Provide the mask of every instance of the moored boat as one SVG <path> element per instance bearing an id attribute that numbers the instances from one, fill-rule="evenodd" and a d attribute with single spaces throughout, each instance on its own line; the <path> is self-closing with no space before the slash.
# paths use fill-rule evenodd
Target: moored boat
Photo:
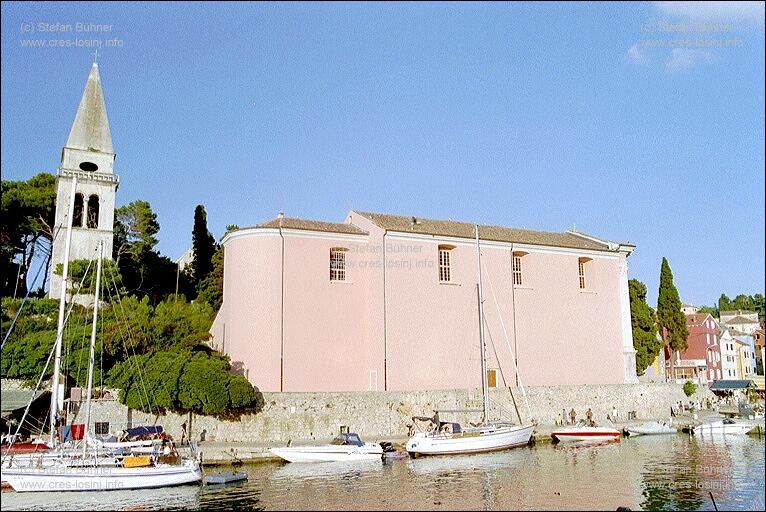
<path id="1" fill-rule="evenodd" d="M 532 435 L 534 426 L 530 425 L 486 425 L 464 429 L 454 422 L 451 431 L 435 433 L 421 432 L 416 433 L 407 441 L 406 450 L 413 456 L 464 454 L 492 452 L 527 445 Z"/>
<path id="2" fill-rule="evenodd" d="M 205 485 L 219 485 L 243 481 L 248 479 L 247 473 L 240 472 L 236 473 L 232 471 L 227 473 L 215 473 L 206 475 L 203 480 Z"/>
<path id="3" fill-rule="evenodd" d="M 705 423 L 691 427 L 692 433 L 696 435 L 708 435 L 735 434 L 745 434 L 754 428 L 755 423 L 748 421 L 739 421 L 727 418 L 722 420 Z"/>
<path id="4" fill-rule="evenodd" d="M 289 462 L 332 462 L 382 459 L 384 451 L 378 443 L 364 443 L 357 433 L 341 433 L 333 439 L 332 443 L 325 445 L 301 446 L 294 446 L 275 448 L 271 448 L 270 452 Z"/>
<path id="5" fill-rule="evenodd" d="M 9 468 L 1 470 L 3 478 L 17 492 L 77 491 L 96 490 L 119 490 L 153 488 L 198 483 L 202 477 L 198 460 L 185 460 L 180 464 L 165 464 L 161 463 L 144 467 L 128 467 L 124 466 L 114 467 L 95 466 L 85 467 L 73 467 L 69 465 L 62 465 L 39 468 Z"/>
<path id="6" fill-rule="evenodd" d="M 580 425 L 561 428 L 553 431 L 550 436 L 557 441 L 596 441 L 619 440 L 621 434 L 619 430 L 611 427 L 603 427 L 580 424 Z"/>
<path id="7" fill-rule="evenodd" d="M 663 423 L 652 421 L 653 422 L 648 422 L 641 425 L 628 427 L 625 428 L 626 433 L 631 436 L 646 435 L 651 435 L 674 434 L 678 433 L 676 428 L 663 422 Z"/>

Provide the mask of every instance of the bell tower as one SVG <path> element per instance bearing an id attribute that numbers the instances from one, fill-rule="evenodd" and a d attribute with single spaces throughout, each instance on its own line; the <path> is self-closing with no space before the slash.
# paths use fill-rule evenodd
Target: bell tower
<path id="1" fill-rule="evenodd" d="M 61 152 L 61 165 L 57 174 L 57 189 L 52 266 L 49 297 L 58 298 L 61 292 L 62 276 L 55 274 L 56 265 L 64 261 L 66 230 L 69 222 L 68 215 L 71 194 L 75 193 L 75 205 L 72 223 L 72 235 L 69 259 L 96 259 L 98 243 L 103 240 L 105 257 L 112 257 L 115 196 L 119 180 L 113 169 L 115 157 L 100 78 L 98 65 L 94 62 L 89 73 L 83 94 L 67 141 Z M 74 177 L 76 177 L 76 190 L 72 190 Z"/>

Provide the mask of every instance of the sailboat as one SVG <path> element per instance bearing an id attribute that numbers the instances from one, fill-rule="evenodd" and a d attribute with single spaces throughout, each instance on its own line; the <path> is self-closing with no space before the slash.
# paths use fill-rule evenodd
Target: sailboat
<path id="1" fill-rule="evenodd" d="M 408 440 L 405 446 L 406 451 L 412 456 L 467 454 L 499 451 L 529 444 L 534 428 L 534 424 L 523 424 L 519 415 L 520 425 L 513 425 L 506 423 L 489 422 L 489 397 L 487 373 L 486 348 L 484 338 L 484 322 L 482 288 L 481 256 L 478 224 L 475 228 L 477 255 L 478 279 L 477 287 L 479 316 L 482 376 L 483 418 L 481 425 L 473 427 L 464 427 L 454 422 L 445 423 L 443 429 L 440 421 L 432 431 L 414 433 Z M 423 418 L 416 417 L 412 420 Z"/>
<path id="2" fill-rule="evenodd" d="M 70 450 L 57 457 L 51 457 L 43 464 L 35 464 L 23 467 L 16 465 L 2 469 L 2 479 L 18 492 L 104 490 L 154 488 L 200 482 L 202 478 L 199 454 L 192 458 L 179 458 L 177 454 L 158 456 L 153 455 L 110 457 L 99 451 L 92 441 L 93 437 L 89 433 L 85 437 L 82 448 L 78 453 Z M 99 247 L 93 321 L 89 354 L 86 402 L 86 431 L 90 422 L 96 329 L 98 314 L 101 267 L 103 256 L 103 242 Z M 56 405 L 51 406 L 52 429 L 51 440 L 55 439 Z M 56 363 L 59 363 L 61 336 L 57 336 Z M 52 404 L 57 404 L 56 397 L 57 373 L 54 373 L 54 389 Z M 66 290 L 66 278 L 61 289 Z"/>

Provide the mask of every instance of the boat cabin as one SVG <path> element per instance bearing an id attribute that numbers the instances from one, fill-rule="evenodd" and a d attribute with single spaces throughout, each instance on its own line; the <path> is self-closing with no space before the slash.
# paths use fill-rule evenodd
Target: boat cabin
<path id="1" fill-rule="evenodd" d="M 345 445 L 364 446 L 364 442 L 360 438 L 358 434 L 354 433 L 341 433 L 334 438 L 331 443 L 333 445 Z"/>

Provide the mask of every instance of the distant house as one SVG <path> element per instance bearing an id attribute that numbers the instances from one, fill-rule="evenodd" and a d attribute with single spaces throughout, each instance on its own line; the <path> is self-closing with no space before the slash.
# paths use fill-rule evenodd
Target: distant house
<path id="1" fill-rule="evenodd" d="M 739 372 L 737 363 L 739 348 L 738 342 L 732 336 L 728 328 L 723 327 L 721 331 L 719 343 L 720 347 L 722 367 L 722 378 L 728 380 L 734 380 L 743 378 L 743 375 Z"/>
<path id="2" fill-rule="evenodd" d="M 730 330 L 731 334 L 738 345 L 737 363 L 741 378 L 746 379 L 756 374 L 756 362 L 755 345 L 753 336 L 734 330 Z"/>
<path id="3" fill-rule="evenodd" d="M 763 376 L 764 372 L 764 328 L 762 327 L 753 333 L 754 342 L 756 350 L 756 374 Z"/>
<path id="4" fill-rule="evenodd" d="M 686 350 L 676 352 L 673 367 L 673 374 L 669 377 L 679 383 L 689 380 L 696 381 L 700 384 L 706 385 L 717 379 L 722 379 L 721 355 L 719 343 L 719 326 L 715 319 L 708 313 L 697 313 L 686 316 L 687 327 L 689 331 L 688 346 Z M 668 360 L 667 368 L 670 369 L 669 353 L 665 355 Z"/>
<path id="5" fill-rule="evenodd" d="M 690 315 L 698 313 L 699 309 L 698 307 L 692 305 L 686 304 L 682 304 L 681 308 L 684 315 Z"/>
<path id="6" fill-rule="evenodd" d="M 183 270 L 189 265 L 191 265 L 194 259 L 194 252 L 193 248 L 190 248 L 186 251 L 176 261 L 179 270 Z"/>
<path id="7" fill-rule="evenodd" d="M 720 324 L 723 326 L 729 327 L 747 335 L 751 335 L 752 334 L 761 327 L 757 311 L 756 312 L 745 310 L 736 310 L 732 311 L 720 311 Z"/>

